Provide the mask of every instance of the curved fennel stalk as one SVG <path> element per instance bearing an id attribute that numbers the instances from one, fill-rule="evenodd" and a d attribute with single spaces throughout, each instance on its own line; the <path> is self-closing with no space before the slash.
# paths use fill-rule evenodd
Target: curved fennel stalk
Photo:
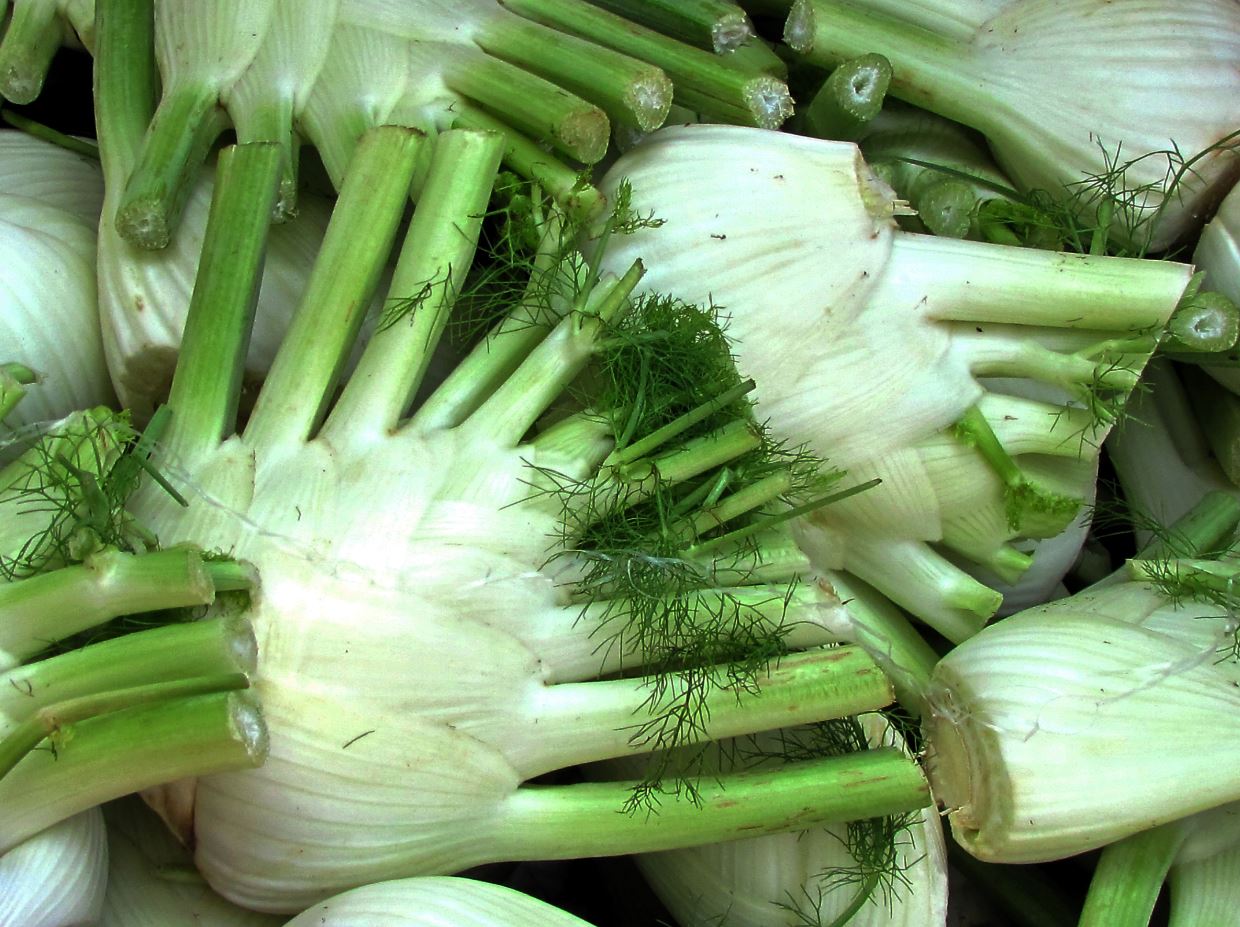
<path id="1" fill-rule="evenodd" d="M 1240 157 L 1218 144 L 1224 140 L 1234 148 L 1236 126 L 1240 124 L 1240 77 L 1234 65 L 1240 54 L 1240 11 L 1231 0 L 1188 0 L 1170 6 L 1155 0 L 1010 0 L 962 3 L 951 0 L 797 0 L 789 13 L 783 38 L 811 61 L 827 67 L 861 53 L 882 53 L 892 64 L 891 94 L 985 133 L 1003 169 L 1023 187 L 1075 198 L 1085 225 L 1108 227 L 1131 248 L 1160 251 L 1190 235 L 1240 172 Z M 1092 192 L 1079 186 L 1091 178 L 1107 178 L 1105 184 Z M 1194 159 L 1191 170 L 1181 172 L 1187 159 Z M 1167 189 L 1177 173 L 1174 194 Z"/>
<path id="2" fill-rule="evenodd" d="M 650 267 L 642 286 L 722 307 L 740 367 L 755 379 L 757 407 L 778 436 L 805 443 L 856 479 L 878 477 L 883 485 L 803 518 L 798 530 L 818 565 L 854 573 L 954 641 L 972 635 L 999 606 L 999 594 L 954 565 L 964 561 L 1011 583 L 1029 566 L 1029 558 L 1011 545 L 1012 540 L 1053 536 L 1067 526 L 1093 491 L 1098 449 L 1189 281 L 1190 267 L 1168 263 L 1048 252 L 899 232 L 891 217 L 902 205 L 872 176 L 853 145 L 731 127 L 692 126 L 662 130 L 615 162 L 601 186 L 610 193 L 624 180 L 632 184 L 634 208 L 664 221 L 618 241 L 603 260 L 612 270 L 640 257 Z M 1017 378 L 1050 386 L 1060 402 L 1030 401 L 989 389 L 982 378 Z"/>
<path id="3" fill-rule="evenodd" d="M 197 863 L 217 891 L 251 908 L 292 911 L 347 887 L 400 875 L 456 871 L 487 860 L 622 853 L 722 839 L 748 828 L 779 831 L 822 819 L 925 804 L 926 790 L 915 765 L 889 750 L 728 778 L 664 800 L 651 818 L 618 813 L 642 783 L 534 786 L 526 780 L 567 765 L 762 729 L 788 719 L 849 713 L 892 699 L 890 686 L 859 648 L 812 650 L 773 661 L 784 625 L 802 624 L 808 644 L 826 639 L 820 626 L 839 604 L 810 582 L 794 590 L 786 567 L 746 569 L 744 551 L 691 546 L 721 588 L 640 596 L 625 592 L 624 579 L 659 559 L 635 554 L 629 567 L 590 587 L 591 563 L 574 558 L 602 508 L 627 508 L 658 488 L 698 481 L 761 444 L 754 425 L 737 418 L 700 437 L 639 449 L 657 431 L 616 449 L 619 429 L 596 416 L 571 414 L 530 438 L 531 428 L 621 330 L 640 265 L 620 277 L 598 276 L 569 252 L 531 280 L 532 299 L 553 279 L 552 324 L 532 324 L 519 298 L 509 318 L 410 419 L 410 408 L 469 265 L 503 146 L 500 136 L 463 130 L 443 133 L 433 144 L 408 128 L 387 127 L 368 133 L 354 157 L 305 296 L 244 428 L 236 427 L 239 372 L 268 212 L 254 207 L 274 198 L 278 150 L 244 145 L 231 154 L 215 202 L 170 402 L 172 424 L 159 459 L 186 492 L 189 508 L 176 508 L 152 491 L 136 497 L 133 509 L 166 543 L 200 537 L 248 559 L 260 573 L 261 591 L 250 610 L 262 656 L 256 684 L 271 731 L 271 754 L 260 771 L 199 779 L 190 808 Z M 663 615 L 663 601 L 688 636 L 736 610 L 769 656 L 737 669 L 723 640 L 684 674 L 662 669 L 655 652 L 669 633 L 642 629 L 633 614 Z M 415 169 L 430 156 L 389 294 L 388 312 L 337 395 L 341 371 L 401 219 Z M 690 541 L 693 517 L 723 515 L 738 490 L 704 511 L 695 490 L 680 500 Z M 866 788 L 839 790 L 838 782 L 865 777 Z M 738 698 L 734 681 L 758 694 Z M 110 46 L 101 27 L 100 64 Z"/>
<path id="4" fill-rule="evenodd" d="M 108 868 L 108 856 L 103 817 L 98 808 L 90 808 L 39 833 L 0 856 L 0 924 L 4 927 L 89 927 L 98 923 L 103 904 Z"/>

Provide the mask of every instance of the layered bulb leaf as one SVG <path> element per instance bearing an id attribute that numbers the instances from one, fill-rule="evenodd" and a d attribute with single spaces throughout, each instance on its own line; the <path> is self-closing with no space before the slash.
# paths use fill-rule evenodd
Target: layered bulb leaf
<path id="1" fill-rule="evenodd" d="M 25 398 L 17 408 L 0 416 L 10 428 L 57 420 L 73 411 L 113 402 L 104 356 L 95 278 L 96 227 L 103 195 L 103 178 L 97 162 L 15 130 L 0 131 L 0 363 L 18 363 L 32 373 L 34 382 L 24 385 Z M 0 432 L 0 460 L 8 457 L 6 436 Z"/>
<path id="2" fill-rule="evenodd" d="M 1042 251 L 899 232 L 892 217 L 906 208 L 867 168 L 854 145 L 722 126 L 664 129 L 614 163 L 601 186 L 610 195 L 624 182 L 632 185 L 634 209 L 657 220 L 609 248 L 603 265 L 613 270 L 639 257 L 650 267 L 642 286 L 720 307 L 740 367 L 754 378 L 757 409 L 778 438 L 805 443 L 858 480 L 881 478 L 878 488 L 814 512 L 797 530 L 818 565 L 854 573 L 954 641 L 966 639 L 997 609 L 1001 598 L 984 580 L 1015 582 L 1030 562 L 1011 542 L 1057 535 L 1092 496 L 1098 444 L 1107 433 L 1189 282 L 1190 268 L 1175 264 Z M 1021 398 L 1005 381 L 1037 387 L 1052 400 Z"/>
<path id="3" fill-rule="evenodd" d="M 785 41 L 817 64 L 830 66 L 861 53 L 880 53 L 892 63 L 890 94 L 977 129 L 986 136 L 1001 166 L 1025 190 L 1041 190 L 1072 203 L 1086 228 L 1106 228 L 1132 252 L 1161 251 L 1193 234 L 1240 172 L 1235 133 L 1240 121 L 1240 11 L 1231 0 L 1193 0 L 1169 6 L 1152 0 L 1055 0 L 974 2 L 879 0 L 796 0 L 785 25 Z"/>

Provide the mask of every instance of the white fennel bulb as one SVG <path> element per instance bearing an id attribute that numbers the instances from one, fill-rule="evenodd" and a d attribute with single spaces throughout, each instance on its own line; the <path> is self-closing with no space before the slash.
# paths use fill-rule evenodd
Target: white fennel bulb
<path id="1" fill-rule="evenodd" d="M 768 494 L 729 515 L 718 507 L 696 514 L 724 466 L 766 446 L 754 426 L 721 407 L 727 422 L 692 440 L 619 443 L 637 399 L 600 399 L 594 414 L 572 413 L 535 434 L 530 430 L 600 351 L 664 351 L 670 343 L 622 328 L 664 305 L 627 299 L 641 269 L 601 278 L 548 238 L 524 303 L 410 416 L 410 408 L 471 259 L 503 144 L 496 134 L 453 130 L 432 143 L 406 128 L 385 127 L 366 136 L 352 162 L 302 301 L 244 427 L 237 431 L 235 398 L 252 294 L 278 163 L 274 146 L 239 147 L 218 188 L 170 401 L 171 423 L 158 460 L 187 495 L 185 509 L 153 490 L 140 492 L 131 509 L 167 545 L 198 538 L 253 563 L 261 581 L 249 611 L 262 655 L 255 683 L 270 731 L 270 757 L 254 774 L 209 776 L 163 805 L 177 829 L 193 834 L 196 863 L 217 891 L 249 908 L 290 912 L 359 884 L 409 875 L 449 873 L 490 860 L 610 854 L 721 840 L 746 828 L 787 829 L 815 820 L 923 807 L 927 793 L 914 763 L 890 750 L 791 765 L 769 775 L 743 773 L 701 786 L 701 805 L 667 794 L 651 819 L 617 813 L 630 798 L 651 794 L 637 781 L 543 788 L 526 780 L 574 764 L 744 733 L 891 701 L 891 686 L 859 647 L 818 648 L 772 660 L 785 647 L 822 644 L 840 602 L 813 582 L 790 585 L 807 567 L 800 556 L 749 564 L 748 544 L 688 561 L 676 554 L 691 537 L 779 499 L 789 475 L 777 464 L 749 490 Z M 593 557 L 600 518 L 683 485 L 667 547 L 606 546 Z M 338 379 L 403 213 L 415 166 L 431 155 L 389 292 L 391 308 L 340 391 Z M 839 790 L 835 783 L 859 766 L 884 769 L 882 790 Z M 742 394 L 724 342 L 715 336 L 713 379 L 728 371 L 720 392 Z M 665 579 L 638 594 L 625 585 L 648 573 Z M 717 506 L 736 505 L 752 496 L 728 493 Z M 621 669 L 647 674 L 596 681 Z M 728 679 L 751 682 L 739 699 Z M 701 318 L 682 306 L 672 318 Z"/>
<path id="2" fill-rule="evenodd" d="M 313 906 L 287 923 L 286 927 L 352 927 L 363 924 L 373 927 L 438 927 L 451 924 L 455 927 L 590 927 L 586 922 L 551 905 L 503 886 L 460 877 L 423 877 L 377 883 L 348 891 Z"/>
<path id="3" fill-rule="evenodd" d="M 1186 0 L 1171 5 L 1154 0 L 918 0 L 797 0 L 788 15 L 784 40 L 816 63 L 828 66 L 862 53 L 880 53 L 892 62 L 891 94 L 985 133 L 1002 168 L 1025 189 L 1042 189 L 1057 197 L 1075 196 L 1085 225 L 1097 224 L 1102 199 L 1082 192 L 1078 185 L 1098 176 L 1109 178 L 1101 191 L 1116 193 L 1112 230 L 1131 248 L 1161 250 L 1193 234 L 1240 172 L 1240 160 L 1234 150 L 1240 117 L 1240 7 L 1232 0 Z M 1179 172 L 1174 192 L 1168 186 Z M 1180 171 L 1191 158 L 1191 170 Z"/>
<path id="4" fill-rule="evenodd" d="M 938 800 L 946 807 L 956 842 L 980 859 L 1001 862 L 1025 862 L 1068 857 L 1240 798 L 1228 732 L 1240 705 L 1234 661 L 1218 663 L 1217 653 L 1230 634 L 1227 607 L 1169 591 L 1165 580 L 1144 578 L 1088 591 L 1005 619 L 954 650 L 935 667 L 928 696 L 929 770 Z M 1162 743 L 1164 749 L 1151 753 L 1150 742 Z"/>
<path id="5" fill-rule="evenodd" d="M 34 836 L 0 856 L 0 924 L 4 927 L 93 927 L 98 924 L 103 902 L 108 865 L 108 850 L 102 813 L 97 807 L 68 818 Z"/>
<path id="6" fill-rule="evenodd" d="M 96 230 L 103 191 L 103 177 L 98 165 L 79 155 L 16 131 L 0 131 L 0 358 L 6 363 L 19 363 L 35 374 L 35 382 L 25 387 L 26 399 L 3 420 L 12 428 L 55 420 L 77 409 L 112 403 L 113 395 L 104 356 L 95 278 Z"/>
<path id="7" fill-rule="evenodd" d="M 857 479 L 880 478 L 882 486 L 814 512 L 799 530 L 820 566 L 853 572 L 953 640 L 966 639 L 999 606 L 1000 594 L 964 573 L 949 556 L 1012 582 L 1030 565 L 1012 540 L 1052 536 L 1068 526 L 1092 491 L 1100 442 L 1188 284 L 1191 270 L 1186 265 L 1041 251 L 901 232 L 891 218 L 902 206 L 869 171 L 854 145 L 734 127 L 703 125 L 661 130 L 613 164 L 602 184 L 605 193 L 631 183 L 633 209 L 661 221 L 615 243 L 603 261 L 613 271 L 638 257 L 650 268 L 641 286 L 720 307 L 741 369 L 754 379 L 757 408 L 778 437 L 806 444 Z M 1026 400 L 987 387 L 993 376 L 1049 384 L 1063 401 Z"/>

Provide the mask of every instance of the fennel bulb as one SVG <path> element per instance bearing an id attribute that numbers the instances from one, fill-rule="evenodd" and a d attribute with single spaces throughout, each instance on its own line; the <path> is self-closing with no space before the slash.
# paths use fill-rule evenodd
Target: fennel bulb
<path id="1" fill-rule="evenodd" d="M 1093 488 L 1098 448 L 1189 281 L 1191 268 L 1172 263 L 1047 252 L 900 232 L 891 217 L 903 207 L 869 171 L 853 145 L 735 127 L 701 125 L 664 129 L 616 161 L 600 184 L 605 193 L 631 183 L 634 209 L 663 221 L 614 243 L 603 264 L 613 271 L 640 257 L 649 267 L 642 286 L 722 308 L 740 368 L 754 378 L 756 406 L 778 437 L 807 445 L 856 479 L 881 478 L 882 486 L 813 513 L 798 527 L 818 566 L 852 572 L 956 642 L 974 633 L 999 605 L 999 594 L 957 567 L 954 559 L 1012 583 L 1030 562 L 1010 541 L 1055 535 L 1070 524 Z M 1053 387 L 1059 402 L 1029 401 L 987 387 L 992 377 L 1016 378 Z"/>
<path id="2" fill-rule="evenodd" d="M 107 823 L 107 887 L 98 921 L 99 927 L 276 927 L 284 922 L 285 918 L 245 910 L 228 902 L 212 891 L 193 869 L 191 853 L 169 833 L 157 815 L 134 796 L 103 805 L 103 816 Z"/>
<path id="3" fill-rule="evenodd" d="M 294 0 L 234 0 L 206 5 L 175 0 L 155 4 L 155 48 L 162 80 L 162 97 L 118 207 L 116 221 L 123 237 L 141 247 L 164 248 L 176 223 L 189 176 L 215 137 L 231 121 L 241 142 L 268 140 L 282 145 L 285 161 L 277 215 L 288 215 L 295 209 L 297 152 L 302 139 L 315 147 L 334 180 L 339 181 L 359 135 L 367 128 L 391 122 L 434 132 L 454 125 L 501 130 L 508 138 L 506 157 L 512 169 L 548 184 L 565 202 L 578 200 L 577 172 L 558 158 L 593 164 L 606 153 L 612 123 L 648 131 L 662 124 L 673 99 L 725 121 L 777 127 L 792 111 L 786 85 L 747 59 L 718 57 L 579 0 L 418 0 L 318 0 L 309 7 Z"/>
<path id="4" fill-rule="evenodd" d="M 773 660 L 792 641 L 820 644 L 839 603 L 812 582 L 793 586 L 804 558 L 768 559 L 760 536 L 736 545 L 729 534 L 694 540 L 783 498 L 792 475 L 734 404 L 743 392 L 724 343 L 696 310 L 627 298 L 642 270 L 602 277 L 561 246 L 551 218 L 526 292 L 496 329 L 410 417 L 410 406 L 471 259 L 503 144 L 498 135 L 458 130 L 429 141 L 408 130 L 389 126 L 367 134 L 351 164 L 304 298 L 243 429 L 236 425 L 236 385 L 268 212 L 279 155 L 271 146 L 237 148 L 218 186 L 158 460 L 184 490 L 189 507 L 141 490 L 130 508 L 165 544 L 197 539 L 254 563 L 261 584 L 249 610 L 262 656 L 254 684 L 271 731 L 271 755 L 259 771 L 201 778 L 173 824 L 193 836 L 196 863 L 216 890 L 247 908 L 294 911 L 348 887 L 397 876 L 451 872 L 489 860 L 609 854 L 719 840 L 750 827 L 765 831 L 925 804 L 926 790 L 914 763 L 887 749 L 694 783 L 677 777 L 664 749 L 890 702 L 891 686 L 859 647 L 815 649 Z M 338 396 L 336 383 L 397 228 L 417 162 L 430 159 L 389 292 L 388 311 Z M 623 396 L 597 396 L 594 414 L 571 410 L 532 436 L 531 428 L 597 356 L 619 350 L 653 378 L 619 377 Z M 575 763 L 654 752 L 648 781 L 531 787 L 526 780 Z M 689 412 L 656 427 L 634 413 L 664 407 L 659 389 L 681 364 L 701 364 L 704 350 L 714 359 Z M 665 528 L 623 518 L 647 499 L 677 514 Z M 645 313 L 669 313 L 693 341 L 652 335 Z M 835 784 L 861 767 L 874 786 L 842 791 Z M 662 800 L 650 819 L 616 812 L 656 797 Z M 107 28 L 100 28 L 100 65 L 106 68 Z M 682 430 L 698 420 L 707 431 L 694 438 Z M 656 589 L 629 586 L 653 575 Z"/>
<path id="5" fill-rule="evenodd" d="M 1239 675 L 1232 647 L 1234 622 L 1217 592 L 1203 595 L 1202 589 L 1222 589 L 1234 568 L 1224 562 L 1133 561 L 1130 581 L 1092 589 L 1003 620 L 952 651 L 935 668 L 928 697 L 932 709 L 926 722 L 929 773 L 958 843 L 981 860 L 1021 862 L 1064 858 L 1237 799 L 1240 793 L 1225 732 L 1237 716 Z M 1162 743 L 1164 750 L 1150 751 L 1151 742 Z"/>
<path id="6" fill-rule="evenodd" d="M 92 927 L 98 923 L 103 904 L 108 866 L 108 855 L 103 816 L 97 807 L 72 816 L 41 832 L 0 856 L 0 926 L 5 927 Z"/>
<path id="7" fill-rule="evenodd" d="M 784 41 L 822 67 L 869 52 L 885 55 L 893 67 L 890 94 L 982 131 L 1003 168 L 1025 190 L 1040 189 L 1070 199 L 1087 227 L 1107 226 L 1129 249 L 1161 251 L 1193 234 L 1240 171 L 1234 148 L 1240 117 L 1240 8 L 1233 0 L 1185 0 L 1171 5 L 1152 0 L 844 0 L 796 0 L 785 24 Z"/>
<path id="8" fill-rule="evenodd" d="M 500 885 L 459 877 L 424 877 L 376 883 L 343 893 L 311 907 L 287 923 L 287 927 L 350 927 L 363 922 L 374 927 L 433 927 L 450 924 L 454 927 L 590 927 L 586 922 L 546 903 Z"/>
<path id="9" fill-rule="evenodd" d="M 1223 294 L 1235 303 L 1240 304 L 1240 187 L 1235 187 L 1223 200 L 1216 214 L 1203 230 L 1193 255 L 1193 261 L 1206 275 L 1206 286 Z M 1234 393 L 1240 393 L 1240 376 L 1234 367 L 1204 365 L 1203 369 Z"/>
<path id="10" fill-rule="evenodd" d="M 50 143 L 13 130 L 0 131 L 0 360 L 22 364 L 37 376 L 25 389 L 25 401 L 2 418 L 12 428 L 56 420 L 76 410 L 113 402 L 99 324 L 95 274 L 96 232 L 104 181 L 96 164 Z M 7 458 L 5 438 L 0 434 L 0 460 Z"/>

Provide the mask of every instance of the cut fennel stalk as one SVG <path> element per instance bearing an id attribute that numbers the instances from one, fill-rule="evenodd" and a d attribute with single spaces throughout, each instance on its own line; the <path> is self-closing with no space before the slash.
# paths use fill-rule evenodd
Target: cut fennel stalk
<path id="1" fill-rule="evenodd" d="M 891 217 L 903 207 L 870 173 L 853 145 L 720 125 L 664 129 L 614 163 L 601 187 L 610 194 L 627 181 L 635 210 L 662 220 L 614 243 L 603 261 L 613 271 L 640 257 L 649 268 L 641 286 L 721 307 L 740 367 L 756 381 L 756 406 L 779 438 L 804 443 L 858 480 L 880 477 L 882 486 L 809 515 L 797 529 L 819 566 L 852 572 L 957 642 L 976 632 L 999 605 L 999 594 L 958 567 L 958 561 L 1011 583 L 1028 567 L 1029 558 L 1011 545 L 1012 540 L 1053 536 L 1069 525 L 1093 490 L 1098 444 L 1112 425 L 1190 280 L 1191 268 L 1170 263 L 1039 251 L 899 232 Z M 1061 403 L 1022 399 L 989 389 L 981 378 L 1021 378 L 1051 387 Z"/>
<path id="2" fill-rule="evenodd" d="M 1085 225 L 1106 227 L 1136 253 L 1164 250 L 1197 230 L 1211 204 L 1219 199 L 1240 172 L 1234 132 L 1240 121 L 1240 76 L 1233 65 L 1240 54 L 1240 11 L 1231 0 L 1189 0 L 1170 6 L 1151 0 L 1031 0 L 962 3 L 955 0 L 796 0 L 787 18 L 784 40 L 815 63 L 828 67 L 862 53 L 882 53 L 892 64 L 891 94 L 977 129 L 986 135 L 1002 167 L 1025 190 L 1042 190 L 1074 200 Z M 1088 179 L 1103 181 L 1091 191 Z"/>
<path id="3" fill-rule="evenodd" d="M 263 656 L 256 683 L 271 731 L 272 751 L 261 771 L 201 779 L 178 828 L 193 827 L 197 864 L 222 894 L 259 910 L 294 910 L 352 885 L 400 875 L 454 871 L 488 860 L 610 854 L 674 846 L 924 805 L 926 788 L 914 763 L 888 750 L 701 782 L 664 761 L 668 748 L 887 704 L 891 686 L 859 647 L 815 649 L 782 657 L 785 633 L 809 646 L 832 639 L 822 626 L 839 604 L 825 589 L 793 582 L 805 563 L 766 560 L 767 534 L 783 545 L 777 516 L 762 534 L 729 534 L 785 495 L 803 467 L 795 454 L 785 464 L 741 405 L 713 402 L 740 383 L 723 343 L 702 397 L 679 398 L 685 411 L 630 428 L 664 397 L 657 387 L 573 403 L 566 391 L 596 359 L 626 351 L 655 364 L 674 347 L 642 321 L 647 313 L 697 311 L 628 298 L 642 268 L 602 277 L 551 235 L 551 272 L 536 271 L 506 320 L 412 416 L 409 409 L 469 266 L 503 144 L 500 136 L 463 130 L 442 133 L 434 143 L 407 129 L 386 126 L 367 135 L 356 151 L 303 301 L 243 430 L 236 429 L 238 375 L 268 212 L 254 207 L 273 200 L 280 153 L 272 146 L 242 146 L 225 158 L 169 405 L 172 423 L 159 457 L 191 503 L 181 510 L 153 491 L 139 494 L 132 508 L 166 543 L 199 538 L 255 563 L 263 590 L 249 611 Z M 429 160 L 389 293 L 388 311 L 334 402 L 340 372 L 389 249 L 420 159 Z M 525 781 L 568 764 L 646 752 L 656 757 L 644 781 L 536 787 Z M 566 397 L 571 404 L 535 435 L 530 428 Z M 107 68 L 111 33 L 100 25 L 99 66 Z M 616 813 L 657 798 L 650 818 Z M 691 433 L 699 407 L 720 406 Z"/>

